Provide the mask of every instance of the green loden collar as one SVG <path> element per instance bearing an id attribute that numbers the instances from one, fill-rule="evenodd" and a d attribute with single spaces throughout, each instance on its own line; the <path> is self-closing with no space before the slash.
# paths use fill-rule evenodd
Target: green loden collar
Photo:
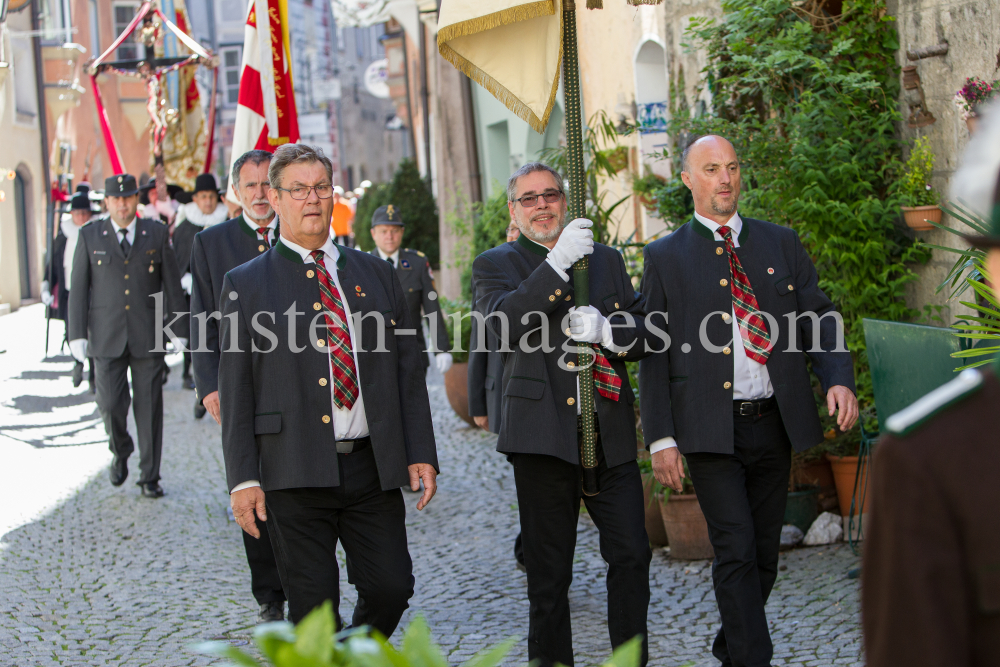
<path id="1" fill-rule="evenodd" d="M 299 253 L 285 245 L 279 236 L 273 248 L 278 254 L 288 260 L 298 264 L 305 264 Z M 334 243 L 338 250 L 338 258 L 336 263 L 338 271 L 343 271 L 347 264 L 346 248 L 338 244 Z"/>
<path id="2" fill-rule="evenodd" d="M 527 238 L 527 236 L 522 232 L 518 237 L 517 242 L 528 251 L 545 258 L 549 254 L 549 249 Z"/>
<path id="3" fill-rule="evenodd" d="M 707 239 L 714 242 L 718 242 L 715 238 L 715 233 L 693 216 L 690 222 L 694 232 Z M 744 246 L 749 235 L 749 227 L 747 218 L 741 218 L 743 222 L 741 231 L 737 238 L 740 246 Z"/>

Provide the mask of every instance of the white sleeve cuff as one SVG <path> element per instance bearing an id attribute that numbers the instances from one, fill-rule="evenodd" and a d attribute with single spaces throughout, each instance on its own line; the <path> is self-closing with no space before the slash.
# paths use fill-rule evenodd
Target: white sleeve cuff
<path id="1" fill-rule="evenodd" d="M 546 261 L 553 269 L 565 282 L 569 282 L 569 277 L 567 273 L 556 265 L 551 258 L 547 257 Z"/>
<path id="2" fill-rule="evenodd" d="M 260 487 L 260 484 L 258 480 L 249 480 L 239 484 L 231 490 L 231 494 L 244 489 L 249 488 L 256 487 Z"/>
<path id="3" fill-rule="evenodd" d="M 664 437 L 652 443 L 649 448 L 650 455 L 657 453 L 656 452 L 671 448 L 676 448 L 677 444 L 675 438 L 671 437 Z"/>

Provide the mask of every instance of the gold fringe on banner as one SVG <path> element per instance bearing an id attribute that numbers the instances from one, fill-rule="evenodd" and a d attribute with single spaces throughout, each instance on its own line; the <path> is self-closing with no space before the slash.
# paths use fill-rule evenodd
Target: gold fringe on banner
<path id="1" fill-rule="evenodd" d="M 446 42 L 456 38 L 475 34 L 499 27 L 534 18 L 553 15 L 555 12 L 553 0 L 541 0 L 536 2 L 519 6 L 459 23 L 447 26 L 439 30 L 438 35 L 439 50 L 444 49 Z"/>
<path id="2" fill-rule="evenodd" d="M 661 4 L 662 0 L 627 0 L 629 4 L 634 6 L 643 5 L 656 5 Z"/>
<path id="3" fill-rule="evenodd" d="M 505 87 L 488 74 L 453 50 L 450 46 L 443 42 L 439 42 L 439 51 L 444 58 L 471 79 L 483 87 L 512 112 L 527 123 L 539 134 L 544 134 L 555 102 L 561 77 L 555 77 L 547 105 L 541 119 L 525 104 Z M 557 61 L 557 71 L 561 72 L 563 52 L 563 46 L 560 41 L 559 53 Z"/>
<path id="4" fill-rule="evenodd" d="M 603 0 L 587 0 L 586 5 L 587 9 L 603 9 Z"/>

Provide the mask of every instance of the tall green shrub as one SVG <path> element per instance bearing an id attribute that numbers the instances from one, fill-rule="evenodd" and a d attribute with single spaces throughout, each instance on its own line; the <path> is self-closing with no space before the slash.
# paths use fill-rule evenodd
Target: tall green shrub
<path id="1" fill-rule="evenodd" d="M 908 320 L 919 314 L 904 304 L 905 286 L 917 278 L 907 264 L 927 258 L 895 224 L 899 216 L 900 144 L 893 125 L 901 119 L 895 105 L 899 89 L 894 53 L 899 47 L 896 28 L 883 0 L 845 0 L 842 20 L 829 30 L 817 29 L 797 14 L 788 0 L 722 0 L 722 20 L 693 19 L 687 34 L 693 43 L 707 50 L 708 64 L 703 72 L 713 103 L 713 115 L 698 118 L 674 117 L 672 136 L 718 133 L 734 142 L 744 171 L 740 213 L 795 228 L 816 264 L 822 289 L 832 298 L 845 320 L 847 344 L 854 354 L 859 399 L 864 409 L 874 403 L 861 319 Z"/>
<path id="2" fill-rule="evenodd" d="M 389 203 L 390 183 L 380 183 L 372 186 L 358 202 L 353 225 L 355 234 L 355 239 L 358 249 L 368 252 L 375 249 L 375 245 L 370 233 L 372 217 L 376 209 Z"/>

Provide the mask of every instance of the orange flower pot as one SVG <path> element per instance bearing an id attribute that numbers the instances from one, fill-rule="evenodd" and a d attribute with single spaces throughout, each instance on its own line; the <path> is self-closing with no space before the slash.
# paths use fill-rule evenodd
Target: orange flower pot
<path id="1" fill-rule="evenodd" d="M 935 229 L 931 222 L 940 224 L 942 217 L 942 210 L 936 205 L 928 206 L 902 207 L 905 221 L 908 227 L 917 231 L 925 231 Z"/>
<path id="2" fill-rule="evenodd" d="M 826 456 L 830 462 L 837 492 L 841 516 L 849 516 L 857 478 L 859 456 L 835 456 L 828 454 Z M 855 514 L 867 514 L 869 507 L 869 495 L 864 487 L 857 488 L 858 502 L 864 501 L 861 507 L 855 507 Z"/>
<path id="3" fill-rule="evenodd" d="M 665 503 L 660 495 L 661 511 L 665 530 L 670 546 L 672 559 L 690 560 L 714 558 L 714 551 L 709 538 L 707 523 L 695 494 L 671 494 Z"/>

